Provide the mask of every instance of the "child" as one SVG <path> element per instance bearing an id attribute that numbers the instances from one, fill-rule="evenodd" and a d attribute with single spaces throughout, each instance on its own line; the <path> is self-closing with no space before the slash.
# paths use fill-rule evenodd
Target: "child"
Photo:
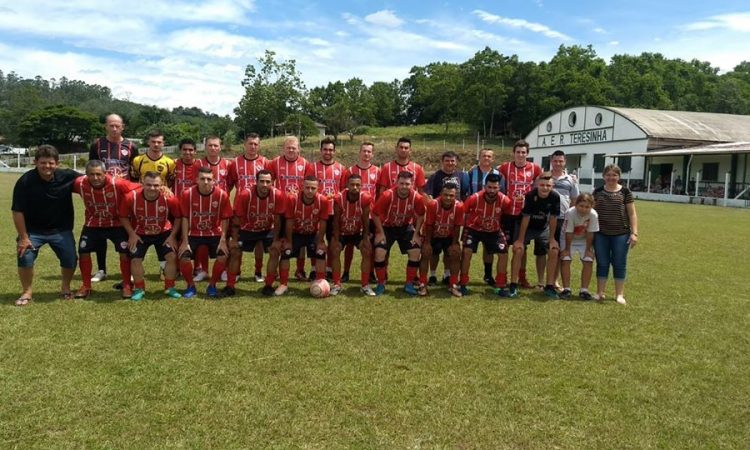
<path id="1" fill-rule="evenodd" d="M 559 297 L 568 300 L 571 296 L 570 282 L 571 276 L 570 269 L 573 255 L 578 252 L 583 265 L 581 276 L 581 288 L 579 297 L 584 300 L 592 300 L 592 295 L 587 291 L 591 279 L 594 256 L 593 247 L 594 232 L 599 231 L 598 216 L 593 208 L 594 202 L 592 195 L 584 192 L 576 198 L 575 205 L 566 212 L 561 245 L 561 274 L 564 288 Z"/>

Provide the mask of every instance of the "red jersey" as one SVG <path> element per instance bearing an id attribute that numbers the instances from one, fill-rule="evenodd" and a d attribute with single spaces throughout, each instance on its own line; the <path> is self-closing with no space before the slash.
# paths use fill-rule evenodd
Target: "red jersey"
<path id="1" fill-rule="evenodd" d="M 200 162 L 203 167 L 210 167 L 212 171 L 215 186 L 216 186 L 229 193 L 228 178 L 228 169 L 229 161 L 221 157 L 217 163 L 211 163 L 205 156 Z"/>
<path id="2" fill-rule="evenodd" d="M 371 198 L 375 198 L 377 194 L 377 183 L 380 172 L 380 168 L 372 163 L 366 170 L 358 166 L 360 165 L 355 165 L 349 168 L 349 173 L 353 175 L 355 174 L 360 176 L 362 180 L 362 185 L 361 192 L 370 194 Z"/>
<path id="3" fill-rule="evenodd" d="M 370 194 L 363 192 L 360 193 L 358 199 L 354 201 L 350 201 L 348 197 L 348 189 L 344 189 L 335 197 L 334 202 L 341 214 L 336 218 L 339 222 L 339 226 L 341 235 L 354 235 L 363 233 L 362 213 L 364 209 L 371 206 L 372 202 L 372 198 Z"/>
<path id="4" fill-rule="evenodd" d="M 425 227 L 431 227 L 433 230 L 432 238 L 441 238 L 454 237 L 456 228 L 464 225 L 464 205 L 459 201 L 455 201 L 451 208 L 446 209 L 442 206 L 440 199 L 430 200 L 426 208 L 426 212 Z"/>
<path id="5" fill-rule="evenodd" d="M 314 175 L 319 181 L 319 187 L 318 192 L 331 199 L 342 190 L 346 188 L 346 184 L 348 176 L 348 171 L 342 164 L 336 161 L 330 164 L 325 164 L 320 161 L 313 163 Z"/>
<path id="6" fill-rule="evenodd" d="M 318 233 L 321 220 L 327 220 L 332 213 L 332 202 L 323 195 L 316 193 L 312 203 L 308 205 L 303 202 L 303 195 L 289 195 L 285 215 L 287 220 L 294 220 L 293 232 L 296 234 L 302 234 L 309 235 Z"/>
<path id="7" fill-rule="evenodd" d="M 276 187 L 287 193 L 296 194 L 302 190 L 303 183 L 305 176 L 314 175 L 314 169 L 301 155 L 295 161 L 289 161 L 282 155 L 268 162 L 267 169 L 272 172 L 274 181 Z"/>
<path id="8" fill-rule="evenodd" d="M 129 139 L 123 137 L 122 141 L 117 143 L 109 141 L 105 136 L 97 139 L 91 147 L 89 153 L 89 160 L 100 160 L 104 162 L 107 173 L 115 178 L 130 179 L 130 167 L 133 160 L 138 154 L 137 146 Z"/>
<path id="9" fill-rule="evenodd" d="M 238 189 L 234 203 L 234 215 L 240 219 L 241 229 L 249 232 L 269 231 L 273 229 L 276 215 L 284 215 L 286 206 L 286 196 L 281 190 L 271 187 L 267 196 L 263 198 L 259 197 L 255 185 L 246 189 Z"/>
<path id="10" fill-rule="evenodd" d="M 256 176 L 258 172 L 265 169 L 268 163 L 268 159 L 262 155 L 258 155 L 255 159 L 247 159 L 244 155 L 240 155 L 230 161 L 228 168 L 229 173 L 228 175 L 229 179 L 228 184 L 229 190 L 236 188 L 238 192 L 245 189 L 248 189 L 256 184 Z"/>
<path id="11" fill-rule="evenodd" d="M 501 164 L 497 169 L 505 179 L 506 187 L 506 194 L 513 200 L 513 206 L 512 211 L 508 214 L 515 215 L 520 215 L 522 212 L 525 194 L 532 190 L 536 179 L 541 175 L 542 171 L 539 165 L 528 162 L 522 167 L 517 167 L 513 161 Z"/>
<path id="12" fill-rule="evenodd" d="M 423 168 L 418 163 L 411 161 L 405 165 L 400 164 L 394 160 L 384 164 L 380 170 L 377 185 L 381 186 L 385 189 L 391 189 L 397 187 L 397 182 L 398 174 L 404 171 L 412 173 L 414 176 L 414 183 L 415 189 L 423 188 L 426 184 L 425 174 Z"/>
<path id="13" fill-rule="evenodd" d="M 189 222 L 188 236 L 204 237 L 221 236 L 224 231 L 221 226 L 222 219 L 230 219 L 233 215 L 233 211 L 230 203 L 229 196 L 225 191 L 215 186 L 211 193 L 205 195 L 200 193 L 197 185 L 182 193 L 180 200 L 180 208 L 181 216 L 187 218 Z"/>
<path id="14" fill-rule="evenodd" d="M 119 206 L 126 194 L 132 190 L 140 188 L 140 184 L 127 181 L 123 179 L 112 177 L 106 174 L 104 186 L 100 188 L 94 188 L 89 182 L 86 176 L 78 177 L 73 184 L 73 191 L 81 196 L 85 207 L 85 226 L 98 228 L 109 227 L 120 227 L 119 214 Z"/>
<path id="15" fill-rule="evenodd" d="M 136 190 L 128 193 L 121 203 L 119 213 L 120 217 L 128 218 L 136 234 L 143 236 L 148 235 L 158 235 L 171 230 L 173 227 L 169 219 L 171 217 L 180 218 L 180 209 L 178 197 L 173 196 L 167 199 L 164 195 L 160 195 L 154 200 L 147 200 L 143 194 L 143 190 Z"/>
<path id="16" fill-rule="evenodd" d="M 464 203 L 465 219 L 465 226 L 476 231 L 487 232 L 499 232 L 501 228 L 501 218 L 503 214 L 509 214 L 513 207 L 513 203 L 510 198 L 502 193 L 498 192 L 497 197 L 494 202 L 487 202 L 484 190 L 471 195 Z"/>
<path id="17" fill-rule="evenodd" d="M 414 190 L 410 190 L 406 198 L 400 198 L 397 194 L 395 189 L 390 189 L 383 192 L 380 197 L 376 202 L 372 213 L 377 215 L 383 226 L 390 227 L 399 227 L 408 225 L 414 223 L 417 217 L 425 214 L 425 204 L 422 196 Z"/>
<path id="18" fill-rule="evenodd" d="M 199 169 L 202 165 L 201 161 L 195 160 L 189 165 L 183 162 L 181 158 L 175 161 L 174 184 L 174 194 L 179 198 L 182 192 L 196 185 L 198 172 Z"/>

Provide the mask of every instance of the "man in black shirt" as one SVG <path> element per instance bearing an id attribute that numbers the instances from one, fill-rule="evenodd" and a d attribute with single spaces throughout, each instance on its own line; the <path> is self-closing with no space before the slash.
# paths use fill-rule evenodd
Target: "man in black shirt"
<path id="1" fill-rule="evenodd" d="M 74 214 L 72 199 L 72 184 L 81 174 L 69 169 L 58 169 L 59 155 L 55 147 L 48 145 L 40 145 L 35 156 L 35 169 L 27 172 L 18 179 L 14 188 L 12 206 L 13 220 L 17 233 L 17 261 L 19 278 L 22 285 L 22 294 L 16 301 L 16 306 L 24 306 L 32 300 L 33 266 L 41 246 L 49 244 L 59 259 L 62 273 L 61 290 L 64 299 L 72 299 L 70 285 L 77 263 L 75 241 L 72 233 Z"/>

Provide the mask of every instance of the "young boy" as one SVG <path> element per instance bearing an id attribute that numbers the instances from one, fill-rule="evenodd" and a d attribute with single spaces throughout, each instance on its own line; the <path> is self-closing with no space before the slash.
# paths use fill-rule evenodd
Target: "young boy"
<path id="1" fill-rule="evenodd" d="M 591 194 L 585 193 L 579 195 L 575 201 L 575 206 L 566 211 L 561 246 L 561 274 L 564 288 L 560 295 L 560 299 L 569 299 L 571 295 L 570 283 L 571 275 L 570 268 L 573 255 L 577 252 L 583 265 L 581 276 L 581 288 L 579 297 L 584 300 L 590 300 L 593 296 L 587 291 L 592 275 L 594 256 L 593 247 L 594 233 L 599 231 L 597 212 L 593 209 L 594 201 Z"/>

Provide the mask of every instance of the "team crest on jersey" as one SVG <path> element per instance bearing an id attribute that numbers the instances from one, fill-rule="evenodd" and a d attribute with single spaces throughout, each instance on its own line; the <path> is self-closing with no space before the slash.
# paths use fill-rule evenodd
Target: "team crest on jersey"
<path id="1" fill-rule="evenodd" d="M 162 213 L 167 209 L 163 206 L 159 206 L 158 209 L 159 212 Z"/>
<path id="2" fill-rule="evenodd" d="M 222 169 L 221 170 L 220 168 L 219 173 L 221 176 L 226 176 L 226 170 Z"/>
<path id="3" fill-rule="evenodd" d="M 495 210 L 496 213 L 498 213 L 502 210 L 501 209 L 500 207 L 496 207 Z"/>
<path id="4" fill-rule="evenodd" d="M 82 239 L 79 244 L 79 246 L 82 250 L 83 249 L 87 247 L 87 241 L 86 239 Z"/>
<path id="5" fill-rule="evenodd" d="M 312 213 L 314 214 L 312 215 L 317 215 L 319 213 L 319 209 L 313 209 Z"/>
<path id="6" fill-rule="evenodd" d="M 301 171 L 304 170 L 304 165 L 297 165 L 297 170 Z"/>
<path id="7" fill-rule="evenodd" d="M 108 198 L 112 198 L 114 195 L 114 193 L 112 192 L 108 192 L 104 195 Z"/>
<path id="8" fill-rule="evenodd" d="M 413 209 L 413 205 L 407 205 L 407 208 L 405 209 L 409 210 Z"/>
<path id="9" fill-rule="evenodd" d="M 333 172 L 335 176 L 339 176 L 340 175 L 340 171 L 338 169 L 334 169 L 334 171 Z"/>
<path id="10" fill-rule="evenodd" d="M 377 177 L 378 176 L 374 173 L 371 173 L 370 175 L 370 179 L 374 181 Z"/>
<path id="11" fill-rule="evenodd" d="M 157 164 L 157 166 L 156 167 L 158 172 L 163 172 L 165 170 L 165 166 L 161 164 Z"/>
<path id="12" fill-rule="evenodd" d="M 218 201 L 214 201 L 211 203 L 212 207 L 218 207 Z"/>
<path id="13" fill-rule="evenodd" d="M 268 205 L 268 209 L 270 209 L 270 210 L 274 209 L 275 204 L 273 203 L 269 203 Z"/>
<path id="14" fill-rule="evenodd" d="M 121 150 L 120 151 L 121 155 L 124 156 L 128 156 L 129 151 L 127 149 L 123 149 Z"/>
<path id="15" fill-rule="evenodd" d="M 122 249 L 126 249 L 128 245 L 128 242 L 126 241 L 121 241 L 119 244 L 120 248 Z"/>

